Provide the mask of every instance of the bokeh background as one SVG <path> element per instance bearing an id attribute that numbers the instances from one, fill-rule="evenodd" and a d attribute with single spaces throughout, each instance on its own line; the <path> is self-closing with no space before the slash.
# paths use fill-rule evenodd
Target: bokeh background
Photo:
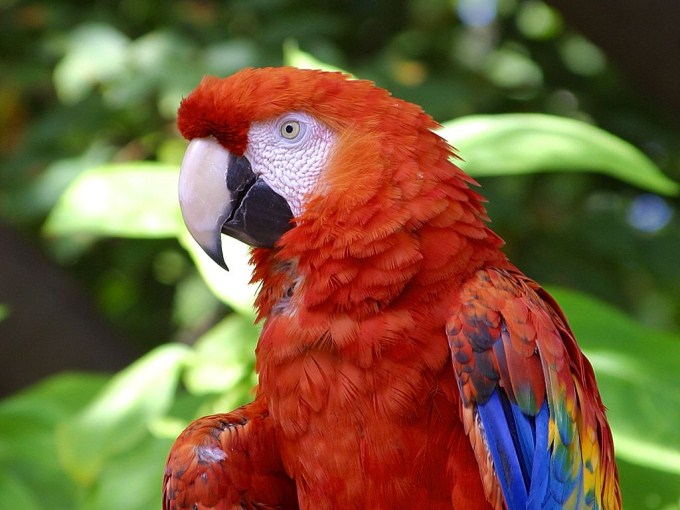
<path id="1" fill-rule="evenodd" d="M 0 508 L 31 509 L 159 508 L 163 463 L 173 438 L 192 417 L 231 408 L 248 399 L 253 382 L 252 353 L 256 339 L 243 248 L 230 242 L 232 275 L 221 275 L 194 251 L 178 218 L 174 182 L 185 146 L 174 126 L 177 105 L 205 74 L 227 75 L 245 66 L 281 65 L 284 61 L 309 56 L 378 83 L 400 97 L 420 104 L 440 122 L 472 115 L 537 112 L 577 119 L 604 129 L 639 148 L 672 180 L 680 180 L 680 6 L 668 1 L 507 0 L 221 1 L 0 1 L 0 396 Z M 595 172 L 585 163 L 581 168 L 480 177 L 494 229 L 507 241 L 507 253 L 528 275 L 554 289 L 595 366 L 612 418 L 627 509 L 680 509 L 680 228 L 673 184 L 640 188 L 624 178 Z"/>

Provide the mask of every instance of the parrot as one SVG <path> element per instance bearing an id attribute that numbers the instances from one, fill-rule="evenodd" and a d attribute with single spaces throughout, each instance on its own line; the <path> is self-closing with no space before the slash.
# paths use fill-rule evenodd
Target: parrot
<path id="1" fill-rule="evenodd" d="M 210 258 L 227 270 L 221 235 L 225 234 L 250 245 L 257 321 L 262 327 L 255 351 L 258 382 L 251 402 L 231 412 L 198 418 L 178 436 L 168 455 L 162 485 L 164 510 L 251 509 L 497 509 L 620 509 L 621 499 L 612 435 L 592 367 L 578 345 L 563 312 L 551 295 L 507 260 L 501 238 L 492 231 L 478 184 L 459 167 L 460 155 L 437 131 L 441 126 L 419 106 L 397 98 L 372 82 L 338 72 L 281 67 L 245 68 L 225 78 L 207 76 L 179 103 L 177 130 L 189 141 L 179 172 L 179 199 L 182 218 L 193 239 Z"/>

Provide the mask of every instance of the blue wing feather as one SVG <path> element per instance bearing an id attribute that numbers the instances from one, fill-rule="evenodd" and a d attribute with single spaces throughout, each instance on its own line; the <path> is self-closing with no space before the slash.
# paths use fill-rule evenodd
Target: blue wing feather
<path id="1" fill-rule="evenodd" d="M 545 402 L 539 412 L 534 418 L 535 446 L 533 453 L 532 482 L 526 509 L 537 510 L 543 508 L 547 491 L 549 478 L 548 474 L 550 469 L 550 451 L 548 447 L 549 413 Z"/>
<path id="2" fill-rule="evenodd" d="M 517 407 L 512 408 L 512 404 L 506 399 L 506 405 L 512 409 L 512 416 L 520 448 L 521 455 L 520 460 L 526 484 L 529 485 L 532 476 L 534 452 L 536 448 L 536 442 L 535 437 L 536 433 L 534 420 L 519 411 Z"/>
<path id="3" fill-rule="evenodd" d="M 507 416 L 506 411 L 507 407 L 502 400 L 508 401 L 504 393 L 496 390 L 486 402 L 478 405 L 478 410 L 484 429 L 488 447 L 493 459 L 496 470 L 506 501 L 509 510 L 522 509 L 526 508 L 527 497 L 526 468 L 521 460 L 522 453 L 519 439 L 516 430 L 514 434 L 507 425 L 514 422 L 513 418 Z"/>
<path id="4" fill-rule="evenodd" d="M 447 326 L 452 357 L 463 406 L 462 418 L 469 432 L 489 502 L 508 510 L 581 509 L 620 508 L 620 497 L 612 451 L 611 438 L 590 366 L 584 359 L 559 309 L 552 299 L 534 283 L 517 273 L 497 270 L 482 270 L 464 286 Z"/>
<path id="5" fill-rule="evenodd" d="M 572 478 L 567 468 L 570 464 L 566 458 L 560 458 L 565 452 L 557 452 L 553 457 L 548 444 L 549 412 L 547 402 L 543 403 L 537 415 L 531 416 L 522 412 L 517 404 L 511 403 L 502 389 L 497 389 L 485 403 L 477 405 L 487 442 L 509 510 L 541 509 L 553 507 L 561 508 L 578 484 L 580 477 Z"/>

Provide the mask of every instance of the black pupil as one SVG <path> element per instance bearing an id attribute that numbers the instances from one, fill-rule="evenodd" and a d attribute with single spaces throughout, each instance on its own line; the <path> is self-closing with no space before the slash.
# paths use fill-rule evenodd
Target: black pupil
<path id="1" fill-rule="evenodd" d="M 293 124 L 289 124 L 285 126 L 285 129 L 286 133 L 290 134 L 292 133 L 294 129 L 292 125 Z"/>

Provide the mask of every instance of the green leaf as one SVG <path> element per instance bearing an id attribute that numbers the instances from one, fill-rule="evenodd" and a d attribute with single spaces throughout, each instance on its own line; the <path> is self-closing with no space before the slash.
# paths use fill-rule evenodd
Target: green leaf
<path id="1" fill-rule="evenodd" d="M 62 374 L 45 380 L 34 386 L 0 402 L 0 479 L 4 472 L 7 478 L 0 480 L 0 508 L 32 508 L 29 503 L 8 505 L 8 501 L 23 497 L 24 492 L 41 495 L 39 509 L 44 507 L 44 495 L 49 494 L 50 509 L 74 509 L 78 489 L 67 476 L 58 462 L 55 435 L 56 424 L 82 408 L 104 385 L 109 376 L 89 374 Z"/>
<path id="2" fill-rule="evenodd" d="M 617 462 L 623 498 L 624 508 L 637 509 L 680 510 L 680 487 L 677 474 L 659 471 L 628 462 L 619 456 Z"/>
<path id="3" fill-rule="evenodd" d="M 478 177 L 560 171 L 589 171 L 602 173 L 647 190 L 666 195 L 677 194 L 680 189 L 680 185 L 666 177 L 651 160 L 631 144 L 599 128 L 578 120 L 542 114 L 500 114 L 496 115 L 477 115 L 464 117 L 444 123 L 440 134 L 458 149 L 464 161 L 461 165 L 470 175 Z"/>
<path id="4" fill-rule="evenodd" d="M 570 322 L 581 346 L 593 365 L 613 433 L 617 457 L 631 464 L 664 472 L 675 476 L 675 486 L 680 487 L 680 427 L 680 388 L 678 374 L 680 363 L 680 335 L 657 331 L 637 323 L 618 310 L 603 302 L 577 292 L 551 288 L 550 292 L 558 300 Z M 624 500 L 630 508 L 642 507 L 629 500 L 643 491 L 623 486 Z M 664 493 L 666 488 L 647 485 L 644 491 Z"/>
<path id="5" fill-rule="evenodd" d="M 8 509 L 29 510 L 39 510 L 45 507 L 39 501 L 39 497 L 29 486 L 18 479 L 10 473 L 0 470 L 0 508 Z"/>
<path id="6" fill-rule="evenodd" d="M 10 314 L 10 310 L 8 306 L 4 304 L 0 303 L 0 321 L 2 321 L 7 318 Z"/>
<path id="7" fill-rule="evenodd" d="M 249 249 L 247 245 L 228 236 L 222 236 L 222 248 L 229 271 L 225 271 L 206 255 L 184 228 L 179 237 L 180 243 L 186 248 L 198 268 L 201 275 L 212 292 L 222 301 L 239 313 L 254 318 L 254 310 L 253 305 L 258 286 L 250 283 L 252 268 L 249 264 Z"/>
<path id="8" fill-rule="evenodd" d="M 134 447 L 148 432 L 149 423 L 165 414 L 171 405 L 177 387 L 179 375 L 190 349 L 186 346 L 178 344 L 168 344 L 155 349 L 116 375 L 90 404 L 81 412 L 60 424 L 57 430 L 57 446 L 60 460 L 68 473 L 80 486 L 88 487 L 95 481 L 110 458 Z"/>
<path id="9" fill-rule="evenodd" d="M 68 43 L 68 51 L 62 60 L 56 66 L 54 72 L 54 83 L 58 94 L 62 101 L 69 103 L 74 103 L 83 99 L 96 84 L 109 80 L 122 72 L 125 68 L 129 39 L 121 32 L 106 24 L 94 23 L 86 23 L 75 29 L 70 36 Z"/>
<path id="10" fill-rule="evenodd" d="M 64 236 L 76 234 L 88 234 L 98 236 L 144 237 L 174 237 L 183 226 L 177 196 L 178 167 L 171 165 L 139 161 L 95 167 L 84 172 L 68 187 L 46 220 L 44 231 L 47 235 Z"/>
<path id="11" fill-rule="evenodd" d="M 245 386 L 245 394 L 235 396 L 236 405 L 242 402 L 255 382 L 253 377 L 254 373 L 254 351 L 259 333 L 258 329 L 254 326 L 250 317 L 237 314 L 230 314 L 199 339 L 195 344 L 193 356 L 189 359 L 184 377 L 185 385 L 190 392 L 197 394 L 228 392 L 232 393 L 240 386 Z"/>
<path id="12" fill-rule="evenodd" d="M 0 462 L 6 462 L 16 467 L 23 462 L 42 461 L 44 468 L 51 459 L 45 460 L 45 451 L 54 449 L 54 430 L 59 422 L 83 408 L 87 402 L 103 387 L 108 377 L 99 375 L 81 374 L 62 374 L 45 380 L 34 386 L 0 402 Z"/>
<path id="13" fill-rule="evenodd" d="M 103 468 L 101 474 L 95 486 L 89 491 L 81 508 L 83 510 L 137 510 L 158 509 L 162 508 L 160 488 L 163 474 L 165 461 L 174 439 L 160 439 L 149 436 L 136 447 L 110 459 Z"/>
<path id="14" fill-rule="evenodd" d="M 350 74 L 343 70 L 321 61 L 310 54 L 299 49 L 298 43 L 294 40 L 288 40 L 284 42 L 283 51 L 283 61 L 284 65 L 297 67 L 301 69 L 314 69 L 326 71 L 341 72 L 345 74 Z"/>

